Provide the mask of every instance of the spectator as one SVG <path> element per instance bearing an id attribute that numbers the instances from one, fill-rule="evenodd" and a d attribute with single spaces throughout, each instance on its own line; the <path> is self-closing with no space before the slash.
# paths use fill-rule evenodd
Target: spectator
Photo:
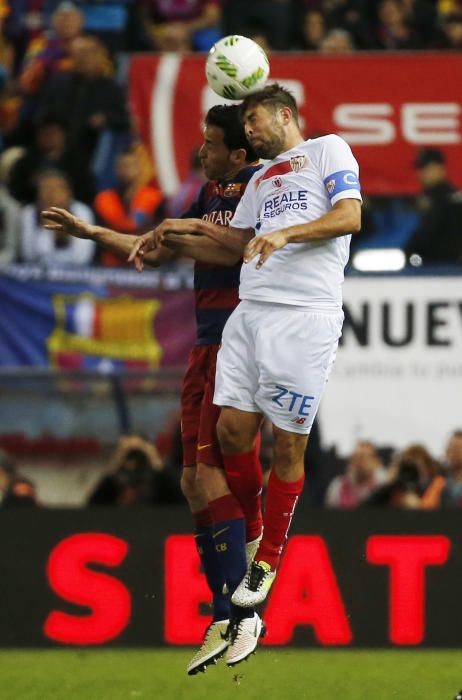
<path id="1" fill-rule="evenodd" d="M 49 266 L 82 266 L 89 265 L 94 257 L 95 245 L 94 241 L 80 239 L 44 229 L 40 221 L 40 214 L 42 210 L 55 206 L 68 210 L 88 223 L 93 223 L 93 215 L 89 207 L 84 204 L 73 199 L 72 190 L 66 176 L 58 171 L 49 170 L 40 172 L 37 179 L 37 203 L 25 206 L 22 213 L 22 225 L 21 256 L 24 261 Z"/>
<path id="2" fill-rule="evenodd" d="M 327 33 L 325 17 L 321 10 L 314 7 L 308 10 L 303 14 L 301 22 L 301 32 L 300 49 L 307 51 L 319 51 L 321 44 Z"/>
<path id="3" fill-rule="evenodd" d="M 320 47 L 320 52 L 327 54 L 345 54 L 353 52 L 355 48 L 351 35 L 346 30 L 340 29 L 333 29 L 327 33 L 321 42 Z"/>
<path id="4" fill-rule="evenodd" d="M 446 50 L 462 50 L 462 9 L 446 14 L 443 18 L 442 17 L 440 30 L 435 42 L 435 48 Z"/>
<path id="5" fill-rule="evenodd" d="M 370 25 L 373 18 L 373 8 L 376 3 L 367 3 L 366 0 L 323 0 L 319 6 L 324 15 L 326 26 L 332 29 L 342 29 L 348 32 L 351 38 L 353 45 L 362 48 L 369 48 L 373 47 L 373 41 L 371 41 L 371 34 Z"/>
<path id="6" fill-rule="evenodd" d="M 446 485 L 442 494 L 442 503 L 443 507 L 462 507 L 462 430 L 455 430 L 450 438 L 446 450 L 446 468 L 447 478 Z"/>
<path id="7" fill-rule="evenodd" d="M 176 193 L 169 198 L 167 205 L 167 218 L 180 218 L 182 214 L 188 210 L 193 202 L 196 200 L 200 190 L 206 180 L 202 170 L 201 161 L 199 155 L 199 149 L 195 149 L 191 154 L 190 165 L 190 171 L 185 179 L 181 184 Z"/>
<path id="8" fill-rule="evenodd" d="M 378 19 L 376 33 L 377 40 L 380 48 L 392 50 L 414 50 L 420 48 L 419 38 L 413 29 L 409 26 L 405 9 L 402 0 L 381 0 L 378 7 Z"/>
<path id="9" fill-rule="evenodd" d="M 101 505 L 121 505 L 119 506 L 167 504 L 182 502 L 183 498 L 179 487 L 179 474 L 170 469 L 166 469 L 155 447 L 140 437 L 135 435 L 122 437 L 111 460 L 108 472 L 96 486 L 87 503 L 92 506 Z"/>
<path id="10" fill-rule="evenodd" d="M 37 496 L 35 485 L 29 479 L 19 476 L 15 476 L 11 480 L 2 502 L 2 508 L 16 507 L 36 507 L 40 505 Z"/>
<path id="11" fill-rule="evenodd" d="M 264 34 L 271 48 L 275 50 L 287 50 L 293 48 L 294 43 L 292 38 L 293 28 L 293 0 L 251 0 L 223 0 L 223 20 L 224 34 L 245 34 L 248 27 L 259 26 L 259 32 Z"/>
<path id="12" fill-rule="evenodd" d="M 438 463 L 422 444 L 413 444 L 398 454 L 390 466 L 388 482 L 375 491 L 367 500 L 366 505 L 375 506 L 382 506 L 403 509 L 431 509 L 439 507 L 440 495 L 444 485 L 444 478 L 440 473 L 441 469 Z"/>
<path id="13" fill-rule="evenodd" d="M 362 441 L 357 443 L 348 461 L 345 474 L 335 477 L 328 487 L 325 498 L 325 504 L 329 507 L 348 509 L 357 507 L 366 499 L 381 485 L 386 481 L 387 474 L 382 464 L 376 448 L 371 442 Z"/>
<path id="14" fill-rule="evenodd" d="M 219 0 L 174 0 L 137 0 L 139 16 L 153 48 L 159 51 L 187 51 L 193 49 L 204 51 L 209 49 L 221 35 L 219 28 L 221 17 L 221 12 Z"/>
<path id="15" fill-rule="evenodd" d="M 36 39 L 42 36 L 51 14 L 59 0 L 10 0 L 6 3 L 8 11 L 5 23 L 5 28 L 7 35 L 14 44 L 17 50 L 18 64 L 20 63 L 27 47 Z"/>
<path id="16" fill-rule="evenodd" d="M 268 56 L 271 52 L 272 48 L 270 44 L 269 40 L 264 24 L 261 22 L 252 22 L 247 28 L 244 32 L 244 36 L 248 37 L 257 43 L 265 52 Z"/>
<path id="17" fill-rule="evenodd" d="M 32 41 L 26 52 L 23 68 L 19 76 L 19 84 L 24 94 L 29 95 L 37 93 L 42 85 L 50 76 L 59 71 L 69 70 L 72 66 L 71 47 L 73 40 L 81 34 L 83 26 L 84 16 L 73 2 L 64 1 L 58 5 L 51 18 L 52 31 L 50 35 L 44 34 Z"/>
<path id="18" fill-rule="evenodd" d="M 87 161 L 80 151 L 71 151 L 67 145 L 67 124 L 62 117 L 44 114 L 36 125 L 34 143 L 26 153 L 16 161 L 11 170 L 9 178 L 9 191 L 15 199 L 24 204 L 33 202 L 36 198 L 36 176 L 38 171 L 49 168 L 59 170 L 65 173 L 69 179 L 76 197 L 80 201 L 90 204 L 94 200 L 95 188 L 94 180 Z"/>
<path id="19" fill-rule="evenodd" d="M 420 48 L 427 48 L 432 45 L 435 39 L 435 31 L 437 24 L 437 11 L 433 0 L 401 0 L 407 22 L 419 39 Z"/>
<path id="20" fill-rule="evenodd" d="M 0 505 L 3 502 L 5 495 L 8 491 L 11 482 L 14 476 L 15 472 L 15 464 L 13 459 L 4 450 L 0 449 Z"/>
<path id="21" fill-rule="evenodd" d="M 406 246 L 406 251 L 410 258 L 411 264 L 429 263 L 438 264 L 462 264 L 462 192 L 458 191 L 448 180 L 445 155 L 439 150 L 426 147 L 419 152 L 414 163 L 422 188 L 422 194 L 417 201 L 417 205 L 421 212 L 421 219 Z"/>
<path id="22" fill-rule="evenodd" d="M 129 128 L 129 121 L 124 94 L 115 80 L 108 75 L 109 69 L 107 50 L 96 37 L 82 36 L 72 42 L 71 51 L 74 67 L 70 72 L 54 74 L 48 83 L 42 98 L 42 111 L 55 113 L 65 119 L 71 114 L 68 145 L 71 150 L 79 150 L 91 158 L 96 147 L 99 137 L 104 130 L 127 132 Z"/>
<path id="23" fill-rule="evenodd" d="M 119 186 L 115 189 L 105 190 L 97 195 L 94 205 L 96 213 L 104 226 L 126 233 L 140 234 L 144 232 L 155 223 L 156 218 L 159 218 L 159 213 L 164 196 L 160 190 L 146 182 L 145 170 L 138 145 L 132 145 L 123 151 L 116 160 L 116 174 Z M 111 266 L 125 264 L 127 260 L 109 251 L 102 251 L 101 258 L 104 265 Z"/>

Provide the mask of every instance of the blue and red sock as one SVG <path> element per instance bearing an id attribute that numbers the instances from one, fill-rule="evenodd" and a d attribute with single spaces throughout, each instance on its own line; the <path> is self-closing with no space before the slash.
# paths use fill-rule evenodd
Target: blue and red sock
<path id="1" fill-rule="evenodd" d="M 201 561 L 203 570 L 209 587 L 213 596 L 213 617 L 214 621 L 230 619 L 231 611 L 231 605 L 229 595 L 223 593 L 223 589 L 225 584 L 225 578 L 220 559 L 215 547 L 215 542 L 213 536 L 213 527 L 210 509 L 206 509 L 197 513 L 193 513 L 193 517 L 195 526 L 195 537 L 196 545 Z"/>
<path id="2" fill-rule="evenodd" d="M 230 597 L 235 590 L 247 572 L 246 555 L 246 531 L 244 515 L 236 498 L 231 493 L 209 502 L 209 507 L 212 514 L 215 548 L 219 556 Z M 253 617 L 253 609 L 243 609 L 232 605 L 232 618 Z"/>

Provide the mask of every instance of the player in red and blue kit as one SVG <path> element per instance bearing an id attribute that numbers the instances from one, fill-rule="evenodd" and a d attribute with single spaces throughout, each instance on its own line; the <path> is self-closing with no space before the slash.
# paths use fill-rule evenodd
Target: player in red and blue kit
<path id="1" fill-rule="evenodd" d="M 232 609 L 226 588 L 240 581 L 242 571 L 257 549 L 262 530 L 261 503 L 262 480 L 257 447 L 246 455 L 247 467 L 243 476 L 229 455 L 224 466 L 216 434 L 219 409 L 213 403 L 216 358 L 224 325 L 239 301 L 238 292 L 241 263 L 241 254 L 230 252 L 208 237 L 170 234 L 166 232 L 161 247 L 143 257 L 148 265 L 160 265 L 182 255 L 195 259 L 194 287 L 197 325 L 197 341 L 190 354 L 183 386 L 181 405 L 184 466 L 182 480 L 182 488 L 193 515 L 196 543 L 206 577 L 213 596 L 213 620 L 206 632 L 204 642 L 187 667 L 189 675 L 202 670 L 226 652 L 229 666 L 243 659 L 242 654 L 233 652 L 232 640 L 226 634 L 230 620 L 251 614 L 248 610 Z M 204 171 L 209 180 L 202 189 L 197 200 L 184 216 L 203 219 L 223 226 L 229 223 L 250 179 L 258 167 L 256 156 L 246 141 L 237 106 L 214 106 L 207 114 L 200 156 Z M 42 215 L 45 227 L 66 232 L 75 236 L 93 239 L 115 252 L 129 254 L 133 243 L 133 236 L 85 224 L 67 212 L 53 208 Z M 246 550 L 234 547 L 234 541 L 243 538 L 234 529 L 242 527 L 244 513 L 245 519 Z"/>

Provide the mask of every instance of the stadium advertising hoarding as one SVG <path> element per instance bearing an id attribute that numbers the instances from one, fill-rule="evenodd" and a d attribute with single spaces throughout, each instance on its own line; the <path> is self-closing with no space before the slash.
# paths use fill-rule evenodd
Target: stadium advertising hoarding
<path id="1" fill-rule="evenodd" d="M 4 511 L 0 513 L 0 573 L 3 613 L 0 617 L 0 646 L 149 646 L 198 644 L 210 619 L 210 597 L 200 568 L 187 513 L 183 510 L 101 509 L 90 511 Z M 302 506 L 296 516 L 281 567 L 264 614 L 269 632 L 263 644 L 332 647 L 353 647 L 460 646 L 462 543 L 459 514 L 454 512 L 420 514 L 363 510 L 352 513 L 307 510 Z"/>
<path id="2" fill-rule="evenodd" d="M 413 163 L 417 149 L 424 146 L 439 147 L 447 154 L 450 180 L 462 187 L 462 100 L 459 82 L 453 78 L 462 74 L 462 56 L 455 53 L 387 53 L 347 56 L 321 56 L 293 54 L 272 54 L 270 78 L 290 88 L 299 103 L 302 128 L 307 137 L 333 132 L 341 135 L 350 143 L 360 164 L 362 188 L 366 194 L 414 194 L 419 190 Z M 174 192 L 189 168 L 191 150 L 201 144 L 203 117 L 212 105 L 227 101 L 213 93 L 206 83 L 204 57 L 167 54 L 162 57 L 141 55 L 131 58 L 129 86 L 132 111 L 142 138 L 151 147 L 161 187 L 168 193 Z"/>
<path id="3" fill-rule="evenodd" d="M 414 442 L 423 442 L 437 456 L 443 455 L 450 432 L 460 427 L 462 384 L 462 298 L 460 277 L 380 276 L 347 279 L 344 286 L 345 321 L 341 345 L 320 410 L 321 437 L 326 446 L 335 445 L 339 453 L 348 454 L 358 439 L 371 439 L 379 445 L 402 448 Z"/>

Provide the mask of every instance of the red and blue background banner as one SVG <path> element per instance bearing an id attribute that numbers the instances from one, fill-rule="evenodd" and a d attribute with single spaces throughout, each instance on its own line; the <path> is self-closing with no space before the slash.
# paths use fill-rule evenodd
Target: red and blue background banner
<path id="1" fill-rule="evenodd" d="M 0 366 L 16 366 L 55 367 L 64 369 L 153 370 L 162 367 L 183 367 L 195 338 L 194 298 L 191 289 L 165 289 L 129 285 L 130 276 L 123 273 L 118 277 L 113 274 L 106 282 L 98 279 L 98 272 L 89 271 L 79 282 L 53 281 L 51 274 L 45 279 L 20 279 L 5 274 L 0 276 Z"/>
<path id="2" fill-rule="evenodd" d="M 308 137 L 334 132 L 344 137 L 350 144 L 360 164 L 362 189 L 368 195 L 413 194 L 420 190 L 413 164 L 418 148 L 429 146 L 440 148 L 447 156 L 449 177 L 457 186 L 462 187 L 462 58 L 460 53 L 429 52 L 424 54 L 407 52 L 364 53 L 345 56 L 295 54 L 272 54 L 270 79 L 279 82 L 291 90 L 299 105 L 302 131 Z M 173 192 L 188 172 L 191 150 L 201 144 L 204 115 L 211 106 L 228 101 L 214 94 L 206 83 L 204 57 L 167 54 L 162 56 L 138 55 L 131 58 L 129 83 L 131 107 L 139 132 L 153 154 L 160 184 L 167 193 Z"/>

